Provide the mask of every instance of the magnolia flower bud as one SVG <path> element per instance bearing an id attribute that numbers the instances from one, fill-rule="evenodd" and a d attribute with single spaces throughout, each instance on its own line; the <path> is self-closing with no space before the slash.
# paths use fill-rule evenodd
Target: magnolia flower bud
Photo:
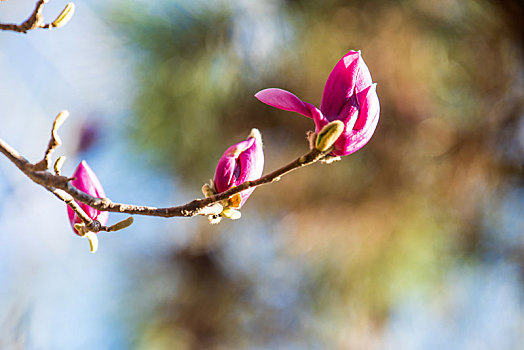
<path id="1" fill-rule="evenodd" d="M 329 123 L 337 120 L 343 123 L 344 129 L 333 145 L 333 150 L 329 155 L 336 156 L 348 155 L 357 151 L 369 141 L 375 131 L 379 118 L 379 102 L 376 90 L 376 84 L 372 83 L 370 72 L 358 51 L 350 51 L 334 67 L 326 83 L 320 109 L 311 104 L 304 102 L 290 92 L 276 88 L 264 89 L 254 96 L 262 102 L 277 108 L 299 113 L 314 120 L 317 134 Z"/>
<path id="2" fill-rule="evenodd" d="M 70 182 L 74 187 L 94 197 L 103 198 L 106 196 L 101 184 L 97 177 L 85 161 L 82 161 L 77 167 L 73 175 L 74 179 Z M 92 220 L 98 220 L 102 225 L 106 225 L 108 218 L 108 212 L 104 211 L 100 211 L 93 208 L 84 203 L 76 201 L 77 203 Z M 83 233 L 78 231 L 74 224 L 80 224 L 83 222 L 69 206 L 67 208 L 68 216 L 74 231 L 77 234 L 83 236 Z"/>
<path id="3" fill-rule="evenodd" d="M 223 192 L 239 185 L 244 182 L 257 179 L 262 175 L 264 163 L 264 155 L 263 155 L 261 135 L 258 129 L 252 129 L 250 134 L 247 139 L 232 146 L 227 149 L 219 161 L 214 176 L 214 186 L 217 193 Z M 245 202 L 254 190 L 254 188 L 240 192 L 239 196 L 234 196 L 228 200 L 229 206 L 239 209 Z M 237 218 L 237 213 L 229 216 Z"/>

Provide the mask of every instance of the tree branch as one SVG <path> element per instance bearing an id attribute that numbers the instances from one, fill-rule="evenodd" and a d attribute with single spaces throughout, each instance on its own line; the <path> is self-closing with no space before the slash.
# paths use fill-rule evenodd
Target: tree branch
<path id="1" fill-rule="evenodd" d="M 314 163 L 325 157 L 331 150 L 320 151 L 316 148 L 286 165 L 256 180 L 245 182 L 224 192 L 202 199 L 196 199 L 183 205 L 161 208 L 112 202 L 109 198 L 97 198 L 89 195 L 75 188 L 70 182 L 70 178 L 60 175 L 55 166 L 55 175 L 48 170 L 50 166 L 49 155 L 60 143 L 56 131 L 64 117 L 64 111 L 56 117 L 51 134 L 51 139 L 43 160 L 33 165 L 2 139 L 0 139 L 0 151 L 27 176 L 34 182 L 42 186 L 71 207 L 78 215 L 87 227 L 95 232 L 102 230 L 107 231 L 114 231 L 114 229 L 104 228 L 95 220 L 91 220 L 74 201 L 82 202 L 98 210 L 112 212 L 162 217 L 192 217 L 198 215 L 219 215 L 223 208 L 219 202 L 245 190 L 277 181 L 283 176 L 294 170 Z"/>
<path id="2" fill-rule="evenodd" d="M 20 32 L 21 33 L 27 33 L 27 31 L 39 28 L 49 29 L 62 26 L 66 24 L 71 18 L 74 12 L 74 8 L 75 8 L 73 3 L 68 3 L 62 11 L 55 20 L 51 23 L 45 25 L 42 13 L 44 4 L 48 3 L 48 0 L 39 0 L 36 5 L 35 9 L 28 19 L 20 24 L 8 24 L 0 23 L 0 30 Z"/>

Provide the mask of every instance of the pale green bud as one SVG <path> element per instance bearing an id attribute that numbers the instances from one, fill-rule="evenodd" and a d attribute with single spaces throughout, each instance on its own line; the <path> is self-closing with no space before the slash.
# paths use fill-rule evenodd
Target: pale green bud
<path id="1" fill-rule="evenodd" d="M 319 151 L 324 152 L 328 151 L 332 147 L 335 142 L 340 136 L 344 130 L 344 126 L 343 122 L 339 120 L 336 120 L 324 126 L 318 134 L 316 141 L 316 147 Z"/>
<path id="2" fill-rule="evenodd" d="M 52 23 L 52 27 L 61 27 L 65 25 L 70 20 L 74 13 L 75 7 L 74 3 L 68 3 L 61 13 L 59 15 Z"/>
<path id="3" fill-rule="evenodd" d="M 133 217 L 128 217 L 128 218 L 117 223 L 109 227 L 107 231 L 112 232 L 124 229 L 130 226 L 134 221 Z"/>

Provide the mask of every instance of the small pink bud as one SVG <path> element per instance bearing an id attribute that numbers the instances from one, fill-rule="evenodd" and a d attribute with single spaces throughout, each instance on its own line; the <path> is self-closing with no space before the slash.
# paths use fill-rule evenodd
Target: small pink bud
<path id="1" fill-rule="evenodd" d="M 216 192 L 220 193 L 237 186 L 246 181 L 250 181 L 260 178 L 263 172 L 264 160 L 262 141 L 260 133 L 258 129 L 253 128 L 247 140 L 238 143 L 228 148 L 220 159 L 217 166 L 214 177 L 214 184 Z M 254 190 L 254 188 L 240 192 L 241 201 L 236 208 L 241 207 Z"/>
<path id="2" fill-rule="evenodd" d="M 105 197 L 105 193 L 99 180 L 95 174 L 85 161 L 82 161 L 77 167 L 73 175 L 74 179 L 70 182 L 74 187 L 94 197 L 103 198 Z M 99 211 L 91 207 L 84 203 L 76 201 L 76 203 L 81 207 L 92 220 L 98 220 L 102 225 L 106 225 L 109 213 L 105 211 Z M 80 235 L 76 228 L 73 226 L 76 224 L 82 223 L 82 221 L 72 209 L 68 206 L 67 208 L 69 219 L 75 233 Z"/>
<path id="3" fill-rule="evenodd" d="M 341 156 L 348 155 L 357 151 L 365 145 L 371 138 L 376 128 L 379 118 L 380 109 L 376 86 L 372 81 L 370 72 L 359 51 L 349 51 L 335 66 L 330 74 L 326 83 L 320 109 L 311 104 L 304 102 L 290 92 L 275 88 L 266 89 L 259 92 L 254 96 L 262 102 L 277 108 L 298 113 L 313 119 L 318 133 L 329 123 L 339 119 L 344 125 L 344 130 L 333 145 L 332 156 Z"/>

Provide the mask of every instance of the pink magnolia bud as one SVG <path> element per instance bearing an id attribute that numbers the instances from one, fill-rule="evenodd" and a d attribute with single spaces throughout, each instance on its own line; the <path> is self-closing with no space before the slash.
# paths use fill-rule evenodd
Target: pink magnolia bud
<path id="1" fill-rule="evenodd" d="M 94 197 L 103 198 L 105 197 L 105 193 L 100 182 L 95 174 L 85 161 L 82 161 L 77 167 L 73 175 L 74 179 L 70 183 L 78 189 Z M 106 225 L 109 213 L 105 211 L 99 211 L 81 202 L 76 202 L 86 213 L 91 219 L 99 221 L 102 225 Z M 68 206 L 67 208 L 69 219 L 75 233 L 79 234 L 74 227 L 75 224 L 82 223 L 82 221 L 72 209 Z"/>
<path id="2" fill-rule="evenodd" d="M 369 141 L 375 131 L 379 118 L 380 107 L 376 89 L 376 84 L 372 83 L 372 79 L 368 68 L 362 58 L 360 52 L 350 51 L 334 67 L 326 83 L 320 109 L 311 104 L 304 102 L 290 92 L 275 88 L 266 89 L 257 93 L 255 97 L 264 103 L 280 109 L 296 112 L 314 120 L 316 127 L 316 132 L 319 133 L 325 125 L 332 121 L 339 120 L 343 122 L 345 127 L 341 135 L 334 144 L 331 155 L 338 156 L 348 155 L 357 151 Z"/>
<path id="3" fill-rule="evenodd" d="M 264 159 L 261 136 L 258 129 L 253 128 L 247 140 L 238 143 L 228 148 L 220 159 L 215 172 L 214 179 L 215 190 L 219 193 L 223 192 L 244 182 L 257 179 L 261 177 L 263 171 Z M 240 192 L 241 200 L 238 208 L 241 207 L 254 190 L 254 188 Z"/>

